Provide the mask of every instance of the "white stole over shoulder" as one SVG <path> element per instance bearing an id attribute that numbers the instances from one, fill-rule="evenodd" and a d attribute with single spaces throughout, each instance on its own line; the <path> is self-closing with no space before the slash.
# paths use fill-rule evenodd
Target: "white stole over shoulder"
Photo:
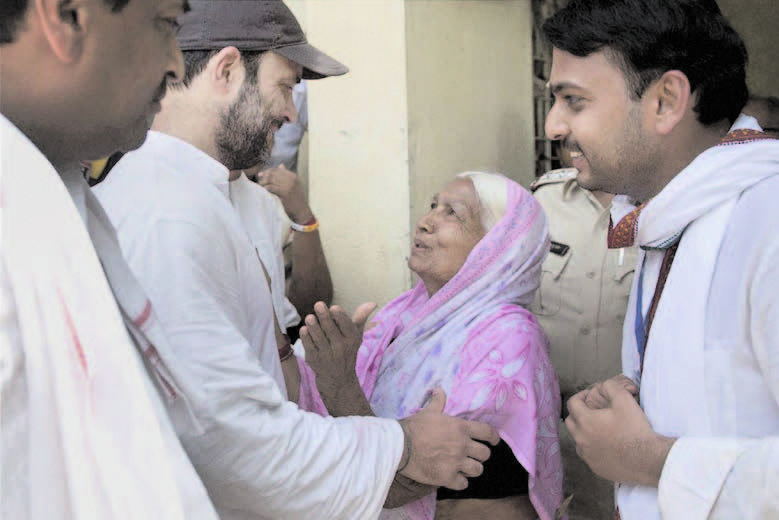
<path id="1" fill-rule="evenodd" d="M 650 255 L 663 256 L 662 249 L 681 235 L 679 247 L 658 305 L 647 344 L 643 372 L 640 377 L 641 404 L 654 430 L 670 437 L 713 435 L 705 392 L 704 353 L 705 321 L 710 288 L 723 238 L 732 212 L 742 193 L 756 184 L 779 173 L 779 149 L 774 141 L 756 140 L 722 144 L 706 150 L 681 172 L 653 199 L 646 204 L 638 219 L 637 243 L 641 248 L 636 269 L 650 265 L 643 261 Z M 616 496 L 623 520 L 661 518 L 656 488 L 621 485 Z M 641 372 L 634 329 L 639 276 L 635 275 L 623 331 L 623 372 L 635 380 Z M 742 128 L 748 121 L 741 117 L 732 130 Z M 651 300 L 652 292 L 644 291 L 644 304 Z M 658 271 L 660 261 L 650 264 Z"/>
<path id="2" fill-rule="evenodd" d="M 138 354 L 129 337 L 83 221 L 59 175 L 34 145 L 7 119 L 0 117 L 1 152 L 0 203 L 1 254 L 9 286 L 13 291 L 24 358 L 28 397 L 29 453 L 19 455 L 29 459 L 29 478 L 30 518 L 37 520 L 80 518 L 150 518 L 181 519 L 194 517 L 215 518 L 215 513 L 193 471 L 194 485 L 182 488 L 171 448 L 170 427 L 158 395 L 153 391 Z"/>

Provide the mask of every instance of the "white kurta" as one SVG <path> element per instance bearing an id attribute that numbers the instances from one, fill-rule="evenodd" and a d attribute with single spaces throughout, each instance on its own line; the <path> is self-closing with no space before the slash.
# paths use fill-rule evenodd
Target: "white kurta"
<path id="1" fill-rule="evenodd" d="M 695 519 L 699 518 L 753 520 L 779 517 L 779 260 L 779 203 L 779 175 L 759 184 L 743 195 L 734 209 L 722 245 L 712 283 L 706 318 L 705 390 L 711 431 L 716 438 L 697 437 L 681 438 L 670 451 L 659 487 L 660 508 L 665 519 Z"/>
<path id="2" fill-rule="evenodd" d="M 282 331 L 300 323 L 300 317 L 295 308 L 285 295 L 285 268 L 283 255 L 284 231 L 289 229 L 290 221 L 284 211 L 281 201 L 275 196 L 242 174 L 239 178 L 229 183 L 229 195 L 233 206 L 237 212 L 250 240 L 259 254 L 271 280 L 271 297 Z"/>
<path id="3" fill-rule="evenodd" d="M 403 448 L 403 433 L 396 421 L 373 418 L 325 418 L 301 411 L 286 399 L 273 330 L 271 298 L 257 252 L 231 203 L 227 168 L 192 146 L 165 134 L 152 132 L 140 150 L 127 154 L 95 190 L 116 226 L 123 252 L 150 297 L 175 352 L 176 364 L 187 369 L 205 393 L 200 409 L 208 409 L 205 434 L 182 430 L 178 433 L 223 518 L 343 518 L 364 519 L 378 516 Z"/>
<path id="4" fill-rule="evenodd" d="M 140 355 L 132 343 L 98 261 L 111 259 L 112 251 L 93 248 L 85 223 L 90 216 L 88 202 L 95 202 L 77 171 L 60 176 L 31 142 L 5 118 L 0 118 L 2 153 L 2 209 L 2 272 L 0 276 L 0 354 L 2 494 L 0 516 L 8 519 L 145 518 L 213 519 L 217 517 L 204 489 L 176 437 L 164 407 L 143 366 Z M 114 258 L 122 259 L 117 246 Z"/>
<path id="5" fill-rule="evenodd" d="M 779 234 L 776 227 L 779 217 L 779 142 L 760 141 L 755 143 L 721 146 L 703 153 L 652 201 L 654 213 L 640 215 L 639 242 L 645 230 L 662 227 L 676 219 L 683 222 L 683 213 L 701 207 L 707 210 L 683 227 L 684 233 L 651 329 L 641 381 L 641 403 L 656 432 L 679 438 L 667 458 L 658 489 L 622 485 L 618 491 L 618 504 L 624 519 L 698 519 L 711 518 L 748 520 L 779 517 L 779 319 Z M 626 375 L 636 378 L 640 372 L 631 317 L 635 315 L 637 275 L 626 321 L 622 366 Z M 644 257 L 643 315 L 651 302 L 664 251 L 651 248 L 640 255 L 639 269 Z M 706 200 L 722 200 L 708 207 Z"/>

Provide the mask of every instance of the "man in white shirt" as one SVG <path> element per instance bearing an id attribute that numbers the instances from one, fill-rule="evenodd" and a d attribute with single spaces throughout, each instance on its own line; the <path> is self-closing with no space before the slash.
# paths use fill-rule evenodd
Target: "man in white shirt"
<path id="1" fill-rule="evenodd" d="M 745 45 L 712 0 L 574 0 L 544 23 L 544 33 L 554 48 L 550 84 L 556 102 L 547 119 L 546 134 L 570 150 L 582 187 L 615 193 L 609 242 L 611 247 L 641 247 L 624 327 L 622 357 L 623 375 L 572 396 L 566 423 L 577 444 L 577 451 L 596 473 L 618 483 L 617 502 L 622 519 L 756 519 L 779 517 L 779 298 L 777 294 L 779 239 L 775 224 L 779 218 L 779 141 L 761 132 L 754 118 L 738 115 L 747 101 Z M 643 201 L 637 209 L 629 201 Z"/>
<path id="2" fill-rule="evenodd" d="M 179 38 L 187 63 L 183 83 L 169 94 L 143 148 L 125 155 L 96 190 L 117 229 L 123 252 L 152 300 L 175 351 L 175 367 L 190 374 L 192 386 L 203 391 L 189 396 L 202 413 L 203 433 L 185 427 L 177 431 L 222 518 L 335 518 L 366 519 L 378 516 L 396 473 L 420 482 L 462 488 L 468 485 L 465 476 L 478 475 L 489 450 L 473 438 L 497 442 L 497 435 L 488 426 L 442 415 L 440 398 L 420 414 L 398 421 L 367 417 L 325 418 L 301 411 L 288 400 L 279 355 L 289 364 L 295 364 L 280 334 L 281 317 L 273 304 L 266 266 L 251 239 L 251 231 L 233 206 L 245 189 L 263 189 L 249 182 L 231 182 L 230 173 L 268 160 L 273 133 L 285 121 L 297 118 L 290 93 L 301 77 L 314 79 L 347 71 L 341 64 L 309 45 L 294 16 L 281 1 L 226 1 L 192 1 L 192 11 L 182 18 Z M 317 226 L 313 215 L 302 215 L 296 226 L 309 229 Z M 289 380 L 286 385 L 292 398 L 299 386 Z"/>
<path id="3" fill-rule="evenodd" d="M 81 2 L 5 2 L 0 21 L 0 50 L 2 57 L 0 134 L 2 173 L 0 179 L 2 246 L 0 253 L 0 418 L 1 478 L 0 518 L 34 520 L 116 518 L 217 519 L 204 487 L 178 441 L 170 420 L 200 428 L 182 392 L 181 382 L 167 368 L 164 342 L 147 300 L 124 263 L 110 224 L 80 175 L 79 160 L 138 147 L 143 141 L 169 81 L 183 74 L 182 58 L 175 37 L 176 18 L 188 7 L 185 0 L 94 0 Z M 161 396 L 169 405 L 169 419 Z"/>
<path id="4" fill-rule="evenodd" d="M 317 301 L 332 302 L 332 283 L 318 229 L 311 229 L 306 232 L 293 230 L 291 226 L 296 221 L 306 222 L 313 214 L 302 186 L 296 174 L 283 169 L 282 178 L 276 176 L 274 187 L 283 182 L 283 189 L 272 189 L 286 198 L 282 199 L 268 189 L 257 189 L 258 185 L 239 172 L 238 178 L 231 181 L 231 202 L 238 214 L 268 273 L 271 287 L 271 294 L 282 332 L 289 335 L 293 343 L 298 337 L 296 333 L 302 315 L 313 312 L 313 306 Z M 297 262 L 288 274 L 284 256 L 285 247 L 294 251 Z"/>
<path id="5" fill-rule="evenodd" d="M 273 148 L 269 160 L 242 171 L 249 180 L 259 183 L 265 190 L 241 189 L 242 196 L 233 198 L 233 202 L 249 232 L 267 269 L 271 282 L 274 305 L 281 309 L 280 326 L 293 342 L 299 337 L 301 317 L 314 312 L 314 303 L 321 301 L 330 306 L 333 296 L 333 285 L 318 230 L 314 228 L 307 232 L 295 231 L 290 226 L 295 221 L 305 221 L 313 216 L 303 184 L 297 173 L 297 164 L 300 144 L 308 126 L 307 103 L 307 80 L 301 80 L 293 89 L 292 96 L 298 120 L 285 122 L 274 134 Z M 236 172 L 239 177 L 234 183 L 241 184 L 246 180 Z"/>
<path id="6" fill-rule="evenodd" d="M 333 285 L 317 226 L 312 226 L 306 229 L 296 226 L 294 222 L 305 222 L 314 217 L 300 178 L 282 164 L 259 172 L 256 177 L 257 184 L 263 188 L 258 190 L 248 186 L 252 175 L 265 165 L 261 164 L 243 172 L 235 172 L 239 177 L 232 184 L 238 188 L 232 201 L 256 246 L 271 279 L 273 302 L 282 308 L 280 324 L 283 332 L 289 333 L 293 342 L 297 338 L 301 317 L 314 313 L 314 304 L 321 301 L 329 305 L 333 297 Z"/>

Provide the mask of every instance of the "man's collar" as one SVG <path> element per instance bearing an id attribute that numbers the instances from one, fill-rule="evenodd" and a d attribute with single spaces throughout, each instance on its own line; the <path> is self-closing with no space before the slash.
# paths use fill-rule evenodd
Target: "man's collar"
<path id="1" fill-rule="evenodd" d="M 741 113 L 732 126 L 730 131 L 737 129 L 750 129 L 759 131 L 763 131 L 759 123 L 756 118 L 745 113 Z"/>
<path id="2" fill-rule="evenodd" d="M 149 131 L 146 142 L 142 145 L 151 152 L 163 157 L 178 170 L 182 170 L 188 174 L 197 175 L 216 186 L 229 198 L 229 190 L 228 186 L 229 170 L 223 164 L 193 145 L 174 136 L 156 131 Z"/>

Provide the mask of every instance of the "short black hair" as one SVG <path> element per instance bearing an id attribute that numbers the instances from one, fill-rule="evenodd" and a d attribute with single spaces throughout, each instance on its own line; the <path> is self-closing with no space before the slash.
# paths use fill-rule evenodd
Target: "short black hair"
<path id="1" fill-rule="evenodd" d="M 546 20 L 542 32 L 553 47 L 579 57 L 603 50 L 622 70 L 634 99 L 640 98 L 651 83 L 670 70 L 679 70 L 687 76 L 692 90 L 699 97 L 694 108 L 700 123 L 706 126 L 727 120 L 732 124 L 747 101 L 746 68 L 748 57 L 744 42 L 722 14 L 715 0 L 570 0 L 566 6 Z"/>
<path id="2" fill-rule="evenodd" d="M 28 0 L 3 0 L 0 3 L 0 45 L 11 43 L 14 41 L 17 31 L 21 29 L 28 7 Z M 124 9 L 130 0 L 104 0 L 114 13 L 119 12 Z"/>
<path id="3" fill-rule="evenodd" d="M 183 55 L 185 70 L 184 75 L 180 82 L 170 85 L 175 88 L 177 84 L 179 87 L 188 88 L 192 82 L 206 67 L 210 59 L 220 51 L 218 50 L 184 50 Z M 252 84 L 256 84 L 261 55 L 266 51 L 241 51 L 248 80 Z"/>

